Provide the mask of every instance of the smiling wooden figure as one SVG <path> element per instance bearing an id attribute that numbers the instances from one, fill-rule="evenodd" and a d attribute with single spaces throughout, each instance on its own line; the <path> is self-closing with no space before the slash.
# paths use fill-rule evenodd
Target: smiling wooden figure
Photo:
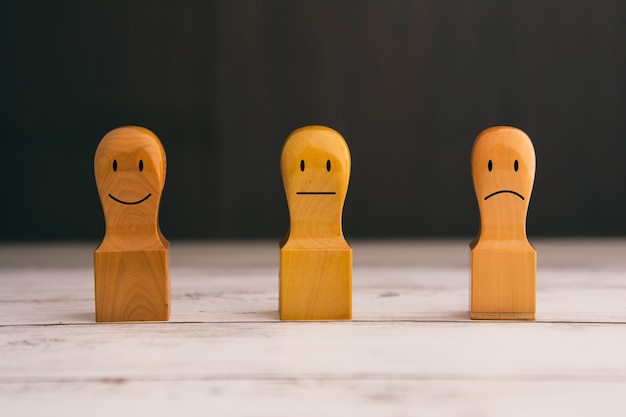
<path id="1" fill-rule="evenodd" d="M 347 191 L 351 167 L 351 159 L 349 149 L 343 137 L 333 129 L 321 126 L 308 126 L 296 130 L 286 139 L 281 156 L 281 170 L 290 216 L 290 228 L 280 247 L 279 315 L 282 320 L 317 320 L 352 319 L 352 250 L 342 234 L 342 212 Z"/>
<path id="2" fill-rule="evenodd" d="M 533 145 L 528 136 L 520 130 L 512 127 L 492 127 L 482 132 L 477 138 L 472 149 L 471 164 L 472 175 L 480 213 L 480 231 L 477 237 L 471 244 L 471 289 L 470 314 L 472 319 L 513 319 L 534 320 L 536 299 L 536 251 L 526 238 L 526 218 L 534 180 L 536 163 Z"/>
<path id="3" fill-rule="evenodd" d="M 103 137 L 96 151 L 94 163 L 96 182 L 105 217 L 106 229 L 104 239 L 94 254 L 96 321 L 103 322 L 132 321 L 161 321 L 169 319 L 170 309 L 169 264 L 169 243 L 161 233 L 158 223 L 158 215 L 160 200 L 165 181 L 166 161 L 164 149 L 157 136 L 145 128 L 130 126 L 116 128 Z"/>

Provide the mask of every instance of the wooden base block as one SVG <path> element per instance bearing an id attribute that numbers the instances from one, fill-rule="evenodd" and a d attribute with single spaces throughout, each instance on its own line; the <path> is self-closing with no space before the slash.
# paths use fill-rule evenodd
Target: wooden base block
<path id="1" fill-rule="evenodd" d="M 471 280 L 470 313 L 471 319 L 500 320 L 534 320 L 536 304 L 536 254 L 535 250 L 523 251 L 484 251 L 473 250 L 471 254 Z"/>
<path id="2" fill-rule="evenodd" d="M 96 251 L 94 255 L 95 273 L 96 322 L 143 321 L 165 321 L 169 319 L 170 308 L 169 262 L 167 249 L 160 250 L 103 252 Z"/>
<path id="3" fill-rule="evenodd" d="M 345 249 L 280 249 L 280 277 L 279 304 L 280 320 L 325 320 L 352 319 L 352 251 L 349 247 Z"/>

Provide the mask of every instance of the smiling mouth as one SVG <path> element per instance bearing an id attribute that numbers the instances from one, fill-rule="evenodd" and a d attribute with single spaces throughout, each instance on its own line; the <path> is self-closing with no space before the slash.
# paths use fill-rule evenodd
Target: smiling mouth
<path id="1" fill-rule="evenodd" d="M 337 193 L 335 192 L 329 192 L 319 191 L 321 192 L 310 191 L 306 192 L 302 191 L 303 192 L 298 192 L 295 194 L 304 195 L 334 195 Z"/>
<path id="2" fill-rule="evenodd" d="M 139 204 L 143 202 L 148 199 L 151 195 L 151 193 L 149 193 L 149 194 L 140 200 L 132 202 L 127 202 L 119 199 L 110 194 L 108 194 L 109 197 L 115 201 L 122 204 L 129 205 L 134 205 Z"/>
<path id="3" fill-rule="evenodd" d="M 503 193 L 509 193 L 513 194 L 517 196 L 522 200 L 525 200 L 525 198 L 520 194 L 514 191 L 510 190 L 501 190 L 490 194 L 483 199 L 486 200 L 496 195 Z"/>

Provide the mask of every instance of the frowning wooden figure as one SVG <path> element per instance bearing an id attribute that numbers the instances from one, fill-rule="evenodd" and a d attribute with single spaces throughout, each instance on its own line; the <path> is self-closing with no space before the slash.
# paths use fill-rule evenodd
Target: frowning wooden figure
<path id="1" fill-rule="evenodd" d="M 480 213 L 480 230 L 478 236 L 471 244 L 471 289 L 470 314 L 472 319 L 520 319 L 531 320 L 535 319 L 536 299 L 536 252 L 526 237 L 526 218 L 535 175 L 536 162 L 533 144 L 527 135 L 517 128 L 499 126 L 490 128 L 480 133 L 473 146 L 471 158 L 471 170 Z"/>

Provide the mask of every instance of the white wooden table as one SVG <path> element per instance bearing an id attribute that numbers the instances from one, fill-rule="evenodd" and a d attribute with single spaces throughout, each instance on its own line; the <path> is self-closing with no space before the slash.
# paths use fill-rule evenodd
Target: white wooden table
<path id="1" fill-rule="evenodd" d="M 172 242 L 171 264 L 172 320 L 164 323 L 94 323 L 92 244 L 0 245 L 0 415 L 5 416 L 226 416 L 556 416 L 626 416 L 626 239 L 598 240 L 532 240 L 538 251 L 537 322 L 473 322 L 468 319 L 469 239 L 443 241 L 354 241 L 353 304 L 354 320 L 341 322 L 280 322 L 277 317 L 277 274 L 278 248 L 276 242 L 221 242 L 199 243 Z"/>

